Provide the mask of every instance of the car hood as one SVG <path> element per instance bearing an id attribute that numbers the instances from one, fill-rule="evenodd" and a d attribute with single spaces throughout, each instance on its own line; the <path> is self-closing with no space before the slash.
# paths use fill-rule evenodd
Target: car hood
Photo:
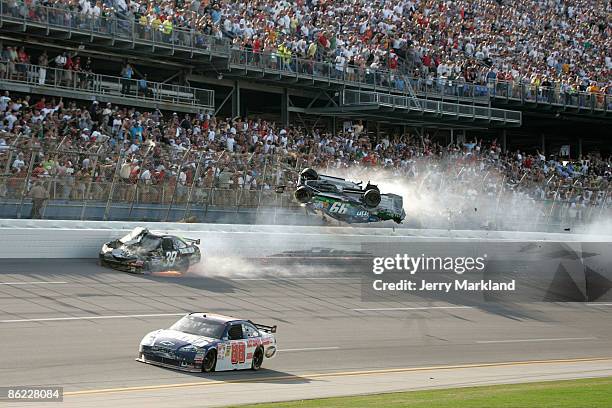
<path id="1" fill-rule="evenodd" d="M 193 345 L 200 348 L 208 345 L 216 341 L 217 339 L 186 333 L 174 330 L 158 330 L 147 335 L 143 340 L 142 344 L 151 346 L 162 347 L 167 349 L 178 350 L 183 347 L 190 345 Z"/>

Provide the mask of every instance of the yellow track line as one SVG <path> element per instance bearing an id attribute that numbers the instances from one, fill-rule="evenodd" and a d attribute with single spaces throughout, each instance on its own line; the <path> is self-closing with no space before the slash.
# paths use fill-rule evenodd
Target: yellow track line
<path id="1" fill-rule="evenodd" d="M 511 366 L 546 364 L 558 364 L 569 363 L 592 362 L 612 360 L 612 357 L 601 357 L 599 358 L 585 358 L 542 360 L 519 361 L 490 363 L 481 363 L 457 365 L 402 368 L 357 371 L 322 373 L 316 373 L 300 375 L 289 375 L 270 377 L 258 377 L 242 379 L 215 381 L 212 380 L 196 382 L 140 386 L 87 390 L 79 391 L 65 392 L 64 396 L 94 395 L 99 394 L 142 391 L 201 386 L 216 386 L 229 384 L 289 380 L 314 379 L 330 377 L 358 376 L 397 373 L 444 370 Z"/>

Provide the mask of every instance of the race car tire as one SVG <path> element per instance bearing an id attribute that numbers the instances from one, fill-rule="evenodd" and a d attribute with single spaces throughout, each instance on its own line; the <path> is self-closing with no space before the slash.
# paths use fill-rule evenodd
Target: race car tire
<path id="1" fill-rule="evenodd" d="M 318 174 L 314 169 L 310 168 L 305 168 L 300 174 L 301 179 L 306 180 L 317 180 L 319 176 L 318 175 Z"/>
<path id="2" fill-rule="evenodd" d="M 299 202 L 303 204 L 308 203 L 312 197 L 312 193 L 309 188 L 308 188 L 304 186 L 300 186 L 295 190 L 294 195 L 295 199 Z"/>
<path id="3" fill-rule="evenodd" d="M 181 272 L 182 273 L 186 273 L 188 270 L 190 266 L 189 260 L 185 259 L 182 259 L 181 261 L 177 263 L 176 267 L 177 271 Z"/>
<path id="4" fill-rule="evenodd" d="M 263 362 L 264 356 L 263 347 L 258 347 L 253 354 L 252 365 L 251 369 L 255 371 L 259 370 L 261 367 Z"/>
<path id="5" fill-rule="evenodd" d="M 364 204 L 368 207 L 373 208 L 379 205 L 381 200 L 381 196 L 379 191 L 376 189 L 368 189 L 364 194 L 362 200 Z"/>
<path id="6" fill-rule="evenodd" d="M 208 351 L 204 358 L 202 362 L 202 372 L 208 373 L 210 372 L 214 372 L 215 370 L 217 359 L 217 351 L 213 349 L 213 350 Z"/>
<path id="7" fill-rule="evenodd" d="M 365 190 L 367 191 L 368 190 L 374 189 L 372 190 L 380 191 L 377 185 L 371 184 L 368 181 L 368 185 L 367 183 Z"/>

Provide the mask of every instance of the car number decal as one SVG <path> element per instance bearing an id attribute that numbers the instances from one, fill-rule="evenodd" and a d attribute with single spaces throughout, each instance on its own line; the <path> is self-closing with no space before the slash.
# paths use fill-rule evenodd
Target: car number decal
<path id="1" fill-rule="evenodd" d="M 347 203 L 336 202 L 335 201 L 329 209 L 330 213 L 346 214 L 348 210 L 349 206 Z"/>
<path id="2" fill-rule="evenodd" d="M 171 266 L 175 263 L 177 255 L 177 251 L 168 251 L 167 250 L 166 255 L 167 264 Z"/>

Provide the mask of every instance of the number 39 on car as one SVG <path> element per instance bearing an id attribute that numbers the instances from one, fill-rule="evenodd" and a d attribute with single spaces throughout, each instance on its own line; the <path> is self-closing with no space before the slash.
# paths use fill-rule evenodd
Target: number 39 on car
<path id="1" fill-rule="evenodd" d="M 265 358 L 273 358 L 277 351 L 276 339 L 274 335 L 277 326 L 268 326 L 226 316 L 203 313 L 190 313 L 183 317 L 168 329 L 160 329 L 147 334 L 141 341 L 137 360 L 146 363 L 193 372 L 205 372 L 247 369 L 259 370 Z"/>

